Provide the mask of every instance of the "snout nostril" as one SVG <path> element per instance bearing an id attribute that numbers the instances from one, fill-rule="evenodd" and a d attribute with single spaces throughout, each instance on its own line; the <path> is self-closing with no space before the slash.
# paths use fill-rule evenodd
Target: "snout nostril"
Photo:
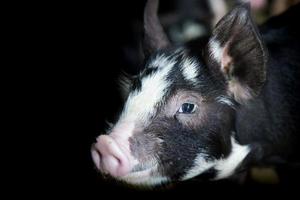
<path id="1" fill-rule="evenodd" d="M 101 170 L 101 156 L 102 158 L 101 153 L 95 146 L 94 144 L 93 147 L 91 149 L 92 159 L 93 159 L 95 166 L 96 164 L 97 169 Z"/>

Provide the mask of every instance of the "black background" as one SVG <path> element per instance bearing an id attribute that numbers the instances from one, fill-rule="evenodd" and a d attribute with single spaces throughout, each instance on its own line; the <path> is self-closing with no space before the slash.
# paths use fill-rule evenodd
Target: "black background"
<path id="1" fill-rule="evenodd" d="M 36 54 L 34 63 L 38 69 L 33 73 L 37 74 L 31 83 L 39 97 L 33 104 L 38 104 L 37 120 L 35 124 L 37 132 L 32 141 L 36 146 L 32 148 L 34 163 L 33 171 L 25 181 L 24 187 L 34 176 L 36 185 L 28 190 L 42 198 L 49 195 L 59 198 L 73 198 L 88 199 L 95 198 L 103 199 L 109 194 L 109 198 L 119 196 L 132 198 L 161 197 L 182 197 L 191 198 L 195 194 L 199 199 L 215 197 L 225 198 L 264 197 L 276 196 L 280 194 L 285 196 L 297 191 L 293 185 L 263 185 L 251 183 L 244 186 L 227 181 L 204 183 L 197 181 L 190 181 L 162 189 L 148 190 L 142 190 L 121 185 L 113 181 L 103 180 L 100 174 L 95 170 L 90 154 L 90 147 L 97 136 L 106 129 L 105 120 L 113 121 L 121 107 L 121 99 L 117 83 L 121 69 L 130 72 L 134 71 L 124 52 L 124 47 L 134 47 L 139 32 L 134 31 L 133 25 L 141 21 L 145 1 L 137 0 L 129 1 L 101 1 L 95 4 L 74 2 L 59 4 L 44 5 L 31 17 L 33 21 L 27 29 L 39 30 L 29 37 L 36 41 L 35 50 Z M 168 7 L 170 1 L 164 1 L 161 8 L 163 10 Z"/>

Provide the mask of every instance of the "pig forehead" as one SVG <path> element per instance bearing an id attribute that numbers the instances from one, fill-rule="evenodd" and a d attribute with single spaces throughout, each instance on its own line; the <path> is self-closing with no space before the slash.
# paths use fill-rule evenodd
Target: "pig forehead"
<path id="1" fill-rule="evenodd" d="M 158 107 L 164 103 L 172 87 L 175 83 L 181 85 L 186 84 L 195 85 L 200 84 L 198 79 L 200 71 L 200 65 L 197 60 L 192 58 L 187 55 L 185 49 L 181 49 L 168 54 L 162 53 L 156 54 L 147 64 L 145 70 L 140 74 L 138 79 L 139 83 L 139 87 L 134 90 L 130 93 L 125 105 L 124 109 L 121 115 L 121 119 L 128 121 L 135 121 L 137 120 L 146 122 L 151 116 L 155 115 Z"/>

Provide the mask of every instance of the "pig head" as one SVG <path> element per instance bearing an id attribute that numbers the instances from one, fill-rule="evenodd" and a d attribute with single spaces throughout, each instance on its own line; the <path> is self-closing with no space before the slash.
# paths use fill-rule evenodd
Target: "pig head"
<path id="1" fill-rule="evenodd" d="M 145 55 L 145 65 L 139 74 L 128 83 L 128 95 L 122 112 L 118 119 L 109 132 L 98 137 L 96 143 L 91 146 L 92 157 L 97 168 L 101 173 L 106 174 L 120 181 L 137 185 L 156 185 L 161 183 L 185 180 L 197 176 L 215 180 L 231 176 L 251 153 L 251 144 L 240 144 L 235 137 L 235 123 L 236 111 L 239 106 L 256 97 L 260 92 L 265 80 L 267 56 L 263 43 L 251 18 L 249 5 L 242 5 L 235 8 L 220 20 L 216 26 L 206 46 L 191 51 L 187 46 L 173 46 L 169 41 L 159 21 L 157 14 L 158 0 L 149 0 L 146 5 L 144 15 L 144 39 L 143 44 Z"/>

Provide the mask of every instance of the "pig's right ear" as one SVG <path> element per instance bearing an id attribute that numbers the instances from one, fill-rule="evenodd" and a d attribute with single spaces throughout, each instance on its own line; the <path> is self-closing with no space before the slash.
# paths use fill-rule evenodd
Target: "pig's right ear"
<path id="1" fill-rule="evenodd" d="M 222 18 L 216 26 L 210 39 L 206 51 L 206 57 L 208 66 L 214 73 L 226 82 L 227 90 L 228 93 L 235 98 L 235 100 L 241 103 L 259 94 L 260 91 L 266 78 L 266 72 L 267 52 L 264 46 L 256 26 L 253 22 L 250 13 L 250 4 L 242 4 L 234 9 Z"/>
<path id="2" fill-rule="evenodd" d="M 145 57 L 147 57 L 151 54 L 156 51 L 167 47 L 170 43 L 165 33 L 157 15 L 158 5 L 158 0 L 148 0 L 145 7 L 144 14 L 144 29 L 143 48 Z"/>

